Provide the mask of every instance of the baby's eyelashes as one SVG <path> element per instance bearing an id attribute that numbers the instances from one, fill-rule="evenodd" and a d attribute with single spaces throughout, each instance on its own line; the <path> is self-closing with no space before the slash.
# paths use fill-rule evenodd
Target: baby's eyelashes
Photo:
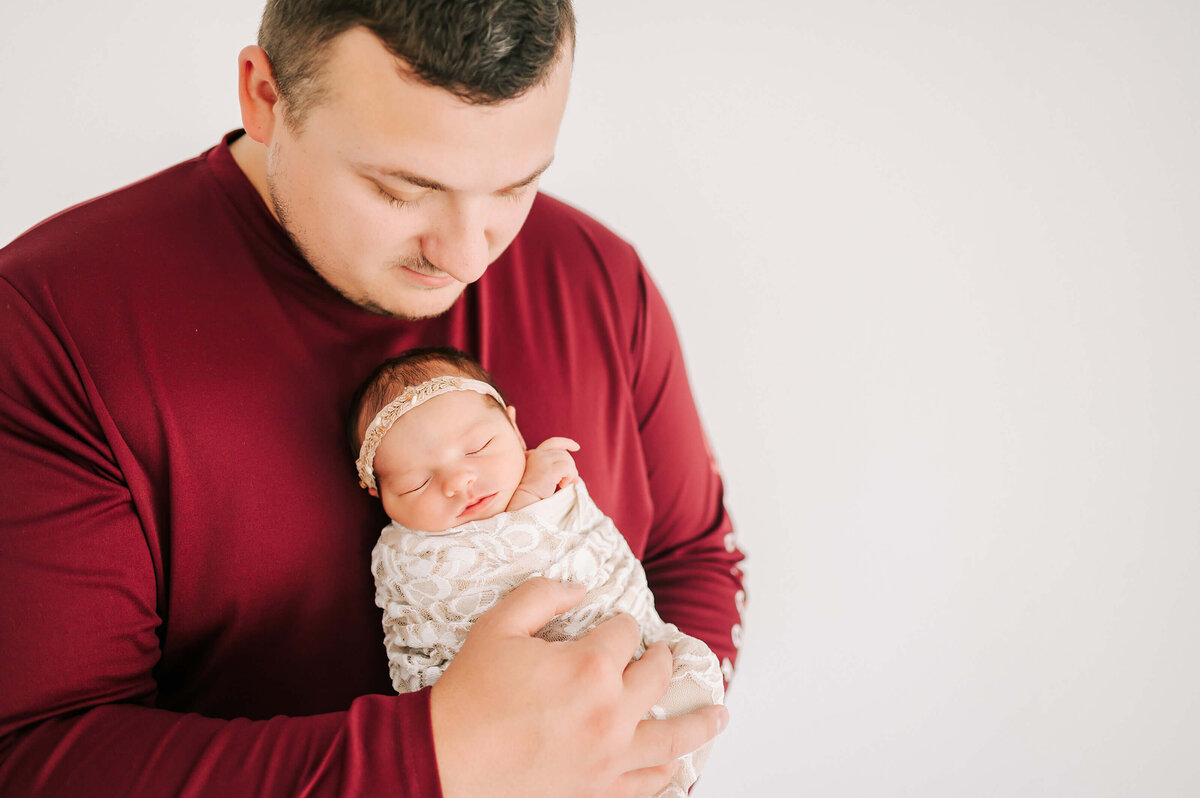
<path id="1" fill-rule="evenodd" d="M 472 451 L 468 451 L 468 455 L 472 455 L 477 454 L 483 451 L 489 445 L 496 439 L 493 436 L 477 448 Z"/>
<path id="2" fill-rule="evenodd" d="M 397 495 L 406 495 L 414 493 L 425 487 L 429 481 L 427 478 L 425 481 L 414 487 L 410 489 L 402 491 L 397 493 Z"/>

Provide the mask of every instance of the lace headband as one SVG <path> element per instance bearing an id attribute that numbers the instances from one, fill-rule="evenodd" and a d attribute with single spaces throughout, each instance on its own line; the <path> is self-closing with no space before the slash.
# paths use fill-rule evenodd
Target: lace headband
<path id="1" fill-rule="evenodd" d="M 492 397 L 504 407 L 504 403 L 496 389 L 482 381 L 456 376 L 438 376 L 418 385 L 408 387 L 395 399 L 378 412 L 367 428 L 356 464 L 360 485 L 366 489 L 376 488 L 373 463 L 377 448 L 385 435 L 397 420 L 406 413 L 436 396 L 455 391 L 472 391 Z"/>

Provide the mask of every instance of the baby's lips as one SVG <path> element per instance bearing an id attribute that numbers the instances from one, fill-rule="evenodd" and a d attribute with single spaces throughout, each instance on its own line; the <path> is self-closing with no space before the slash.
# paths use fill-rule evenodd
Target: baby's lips
<path id="1" fill-rule="evenodd" d="M 479 498 L 467 503 L 457 516 L 459 518 L 481 508 L 487 501 L 495 497 L 498 494 L 494 493 L 484 494 Z"/>

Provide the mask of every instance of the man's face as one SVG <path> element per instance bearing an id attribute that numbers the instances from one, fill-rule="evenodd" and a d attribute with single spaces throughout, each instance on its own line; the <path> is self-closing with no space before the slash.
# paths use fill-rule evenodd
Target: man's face
<path id="1" fill-rule="evenodd" d="M 334 39 L 320 77 L 327 98 L 307 113 L 298 132 L 285 123 L 281 106 L 267 149 L 267 179 L 276 216 L 314 269 L 349 300 L 375 313 L 418 319 L 441 314 L 506 249 L 523 225 L 535 196 L 539 175 L 550 164 L 567 97 L 571 54 L 561 57 L 546 82 L 516 99 L 494 106 L 469 105 L 448 92 L 419 82 L 371 33 L 356 28 Z"/>

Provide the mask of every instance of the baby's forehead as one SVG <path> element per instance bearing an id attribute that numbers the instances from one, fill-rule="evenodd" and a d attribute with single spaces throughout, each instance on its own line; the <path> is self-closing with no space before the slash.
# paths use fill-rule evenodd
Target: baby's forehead
<path id="1" fill-rule="evenodd" d="M 469 413 L 481 415 L 496 412 L 503 413 L 503 407 L 496 399 L 488 395 L 469 389 L 449 390 L 428 400 L 424 404 L 440 403 L 444 405 L 453 404 L 458 414 L 463 415 Z"/>
<path id="2" fill-rule="evenodd" d="M 507 414 L 494 398 L 472 391 L 454 391 L 432 397 L 400 416 L 385 433 L 374 463 L 377 474 L 415 465 L 413 458 L 440 451 L 442 446 L 475 443 L 467 439 L 477 436 L 482 431 L 490 435 L 498 433 L 500 425 L 512 429 Z"/>
<path id="3" fill-rule="evenodd" d="M 503 406 L 493 397 L 470 390 L 451 390 L 431 397 L 402 415 L 395 426 L 410 422 L 404 426 L 426 426 L 433 417 L 437 419 L 436 427 L 441 432 L 464 431 L 484 421 L 507 419 Z"/>

